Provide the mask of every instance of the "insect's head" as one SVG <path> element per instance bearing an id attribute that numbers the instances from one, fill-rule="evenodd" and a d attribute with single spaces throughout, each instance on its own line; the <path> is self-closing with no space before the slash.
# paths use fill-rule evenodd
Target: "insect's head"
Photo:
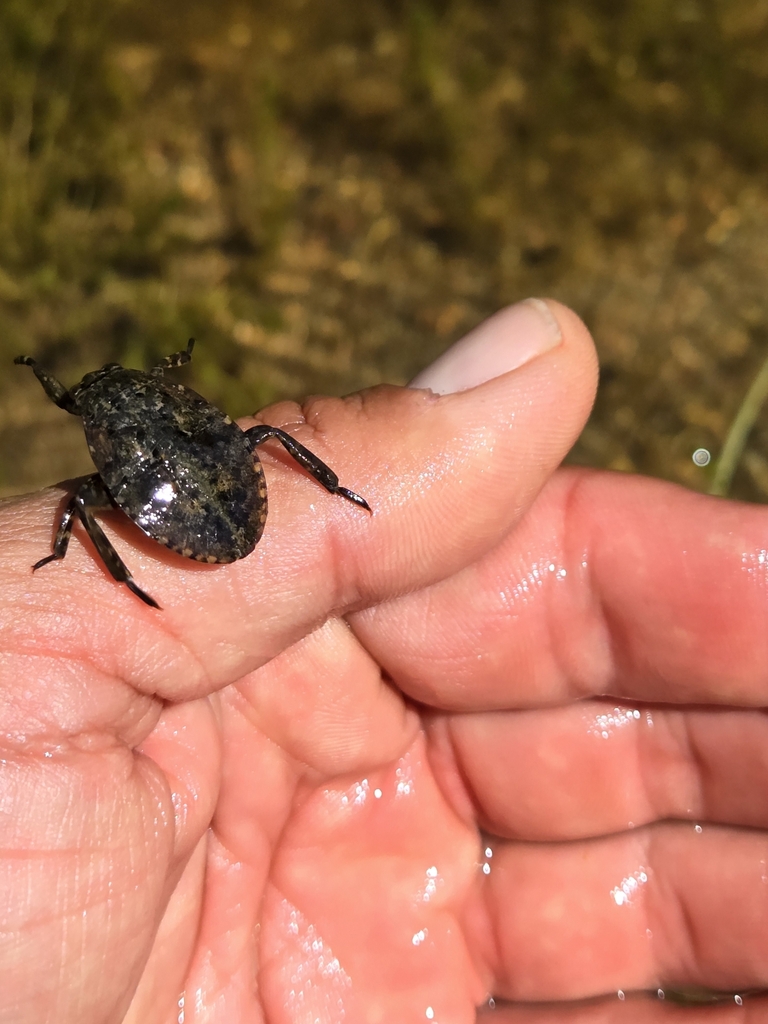
<path id="1" fill-rule="evenodd" d="M 81 394 L 95 383 L 108 376 L 116 370 L 122 370 L 120 364 L 114 363 L 110 363 L 97 370 L 85 374 L 81 381 L 71 389 L 71 393 L 76 402 Z"/>

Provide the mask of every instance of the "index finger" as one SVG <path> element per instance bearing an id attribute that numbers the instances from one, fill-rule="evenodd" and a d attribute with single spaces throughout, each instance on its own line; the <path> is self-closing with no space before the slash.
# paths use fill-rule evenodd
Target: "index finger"
<path id="1" fill-rule="evenodd" d="M 768 548 L 768 514 L 763 508 L 696 494 L 661 481 L 595 471 L 561 470 L 546 486 L 523 521 L 495 549 L 451 578 L 423 591 L 353 617 L 353 629 L 399 687 L 418 700 L 446 709 L 475 710 L 530 707 L 601 695 L 651 702 L 704 703 L 756 706 L 768 705 Z"/>

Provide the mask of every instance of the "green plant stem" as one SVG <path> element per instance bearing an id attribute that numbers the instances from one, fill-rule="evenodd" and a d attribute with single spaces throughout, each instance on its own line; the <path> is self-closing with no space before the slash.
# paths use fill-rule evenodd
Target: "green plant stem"
<path id="1" fill-rule="evenodd" d="M 729 430 L 719 458 L 716 465 L 710 490 L 711 494 L 723 496 L 728 493 L 733 475 L 742 455 L 747 440 L 768 394 L 768 358 L 766 358 L 743 400 Z"/>

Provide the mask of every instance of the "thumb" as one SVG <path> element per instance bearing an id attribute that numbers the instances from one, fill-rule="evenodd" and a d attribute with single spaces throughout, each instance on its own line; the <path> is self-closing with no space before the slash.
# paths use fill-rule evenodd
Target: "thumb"
<path id="1" fill-rule="evenodd" d="M 500 311 L 463 338 L 414 379 L 410 388 L 428 388 L 439 395 L 416 410 L 416 402 L 391 402 L 389 416 L 394 437 L 388 440 L 398 474 L 389 474 L 388 495 L 374 495 L 380 524 L 386 525 L 387 503 L 398 515 L 396 526 L 401 536 L 395 550 L 381 568 L 389 570 L 389 580 L 407 581 L 414 590 L 456 572 L 495 546 L 524 513 L 575 442 L 591 410 L 597 383 L 597 360 L 593 342 L 584 324 L 571 310 L 552 300 L 530 299 Z M 370 603 L 386 598 L 384 581 Z"/>
<path id="2" fill-rule="evenodd" d="M 449 394 L 468 389 L 518 368 L 563 343 L 563 331 L 555 313 L 555 308 L 564 316 L 575 319 L 565 307 L 536 298 L 530 298 L 498 312 L 458 341 L 411 382 L 411 387 L 428 388 L 437 394 Z"/>

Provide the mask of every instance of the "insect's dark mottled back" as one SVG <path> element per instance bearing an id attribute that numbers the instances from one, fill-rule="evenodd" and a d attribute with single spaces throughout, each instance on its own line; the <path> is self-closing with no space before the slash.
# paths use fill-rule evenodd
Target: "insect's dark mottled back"
<path id="1" fill-rule="evenodd" d="M 36 563 L 33 569 L 65 556 L 75 515 L 79 517 L 111 575 L 126 585 L 147 604 L 158 608 L 157 601 L 140 589 L 93 515 L 93 510 L 117 506 L 149 537 L 184 556 L 211 563 L 226 563 L 241 559 L 253 550 L 263 531 L 267 513 L 266 482 L 255 447 L 271 438 L 278 439 L 295 460 L 329 491 L 371 511 L 366 501 L 354 492 L 339 485 L 337 475 L 315 455 L 277 427 L 257 426 L 243 432 L 230 418 L 191 389 L 164 380 L 163 372 L 189 361 L 195 340 L 190 339 L 187 349 L 170 355 L 149 372 L 130 370 L 113 363 L 86 375 L 80 383 L 69 390 L 28 357 L 18 357 L 15 362 L 31 366 L 49 397 L 64 410 L 82 417 L 88 446 L 98 473 L 84 479 L 62 513 L 52 554 Z"/>

